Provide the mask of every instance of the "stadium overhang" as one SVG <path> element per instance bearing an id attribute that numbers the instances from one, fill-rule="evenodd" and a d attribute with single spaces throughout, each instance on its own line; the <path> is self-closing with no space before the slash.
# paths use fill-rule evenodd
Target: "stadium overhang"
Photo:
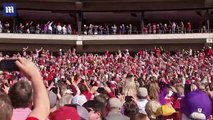
<path id="1" fill-rule="evenodd" d="M 123 12 L 128 11 L 153 11 L 158 10 L 182 10 L 203 9 L 209 9 L 213 8 L 213 4 L 212 0 L 16 0 L 15 3 L 17 4 L 17 9 L 20 10 L 29 10 L 54 11 L 61 11 L 65 12 L 76 11 L 92 11 L 90 12 L 97 11 L 119 11 Z M 9 0 L 2 0 L 4 1 L 0 1 L 1 4 L 5 2 L 13 2 L 15 1 Z"/>

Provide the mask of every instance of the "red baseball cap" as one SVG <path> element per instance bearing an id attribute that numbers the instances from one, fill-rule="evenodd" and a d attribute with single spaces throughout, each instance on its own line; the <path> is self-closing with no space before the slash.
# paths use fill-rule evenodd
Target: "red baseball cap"
<path id="1" fill-rule="evenodd" d="M 49 119 L 52 120 L 80 120 L 80 118 L 78 114 L 76 109 L 72 107 L 68 106 L 64 106 L 62 107 L 61 107 L 57 110 L 51 114 L 50 113 Z"/>

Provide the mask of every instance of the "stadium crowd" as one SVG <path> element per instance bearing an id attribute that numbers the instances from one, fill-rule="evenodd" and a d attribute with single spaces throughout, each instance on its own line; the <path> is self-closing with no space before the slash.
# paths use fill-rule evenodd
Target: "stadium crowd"
<path id="1" fill-rule="evenodd" d="M 37 34 L 76 34 L 76 30 L 73 28 L 71 24 L 60 23 L 60 22 L 57 23 L 53 21 L 49 21 L 46 23 L 42 24 L 33 22 L 34 21 L 30 21 L 32 22 L 20 23 L 16 26 L 15 33 L 20 33 Z M 12 27 L 9 22 L 5 22 L 4 25 L 0 20 L 0 34 L 1 32 L 8 33 L 12 33 L 13 31 L 11 27 Z"/>
<path id="2" fill-rule="evenodd" d="M 22 49 L 22 54 L 18 53 L 11 56 L 0 54 L 3 59 L 17 59 L 16 64 L 20 71 L 3 71 L 0 76 L 1 79 L 0 84 L 1 88 L 0 97 L 0 119 L 5 120 L 58 120 L 134 120 L 187 120 L 191 119 L 195 120 L 212 120 L 213 80 L 213 48 L 205 48 L 199 52 L 191 49 L 173 52 L 165 51 L 161 48 L 156 48 L 150 51 L 142 50 L 132 55 L 128 49 L 113 54 L 108 51 L 104 54 L 99 54 L 85 53 L 81 55 L 76 53 L 75 49 L 64 52 L 62 49 L 59 49 L 58 55 L 53 55 L 49 50 L 37 49 L 28 53 L 28 47 Z"/>
<path id="3" fill-rule="evenodd" d="M 144 25 L 143 33 L 141 30 L 140 31 L 138 26 L 135 26 L 131 24 L 127 25 L 126 24 L 116 25 L 117 24 L 111 25 L 106 25 L 108 24 L 100 25 L 95 25 L 91 24 L 87 25 L 83 25 L 82 32 L 83 35 L 106 35 L 113 34 L 111 35 L 122 34 L 142 34 L 140 33 L 147 34 L 154 34 L 175 33 L 192 33 L 197 31 L 195 30 L 194 32 L 190 21 L 186 23 L 182 22 L 182 20 L 179 24 L 178 22 L 173 22 L 169 21 L 168 23 L 148 23 Z M 21 23 L 19 23 L 16 27 L 15 33 L 19 33 L 44 34 L 77 34 L 75 29 L 74 28 L 71 24 L 66 24 L 58 22 L 51 21 L 47 21 L 49 22 L 43 24 L 35 23 L 32 20 L 31 22 Z M 5 22 L 4 24 L 0 22 L 0 32 L 8 33 L 12 32 L 12 27 L 9 22 Z M 203 24 L 198 31 L 199 32 L 203 33 L 210 32 L 206 26 L 207 25 Z"/>

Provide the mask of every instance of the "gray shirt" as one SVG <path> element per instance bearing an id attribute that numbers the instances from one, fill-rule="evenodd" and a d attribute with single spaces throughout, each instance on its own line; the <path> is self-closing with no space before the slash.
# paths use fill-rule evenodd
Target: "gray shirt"
<path id="1" fill-rule="evenodd" d="M 122 113 L 111 111 L 108 113 L 108 117 L 107 115 L 106 120 L 130 120 L 130 118 L 126 116 L 121 114 Z"/>

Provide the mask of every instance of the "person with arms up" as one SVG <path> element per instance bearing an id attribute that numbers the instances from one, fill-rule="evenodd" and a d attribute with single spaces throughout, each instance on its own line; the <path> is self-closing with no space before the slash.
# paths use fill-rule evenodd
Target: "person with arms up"
<path id="1" fill-rule="evenodd" d="M 46 89 L 43 83 L 42 77 L 39 70 L 34 63 L 24 58 L 20 58 L 15 62 L 20 71 L 30 80 L 32 85 L 33 91 L 33 102 L 34 108 L 27 118 L 26 120 L 46 120 L 50 112 L 50 105 Z M 6 112 L 2 112 L 0 111 L 0 119 L 3 120 L 10 120 L 12 116 L 12 111 L 13 113 L 11 102 L 8 96 L 0 93 L 0 110 L 1 110 L 5 111 Z"/>

